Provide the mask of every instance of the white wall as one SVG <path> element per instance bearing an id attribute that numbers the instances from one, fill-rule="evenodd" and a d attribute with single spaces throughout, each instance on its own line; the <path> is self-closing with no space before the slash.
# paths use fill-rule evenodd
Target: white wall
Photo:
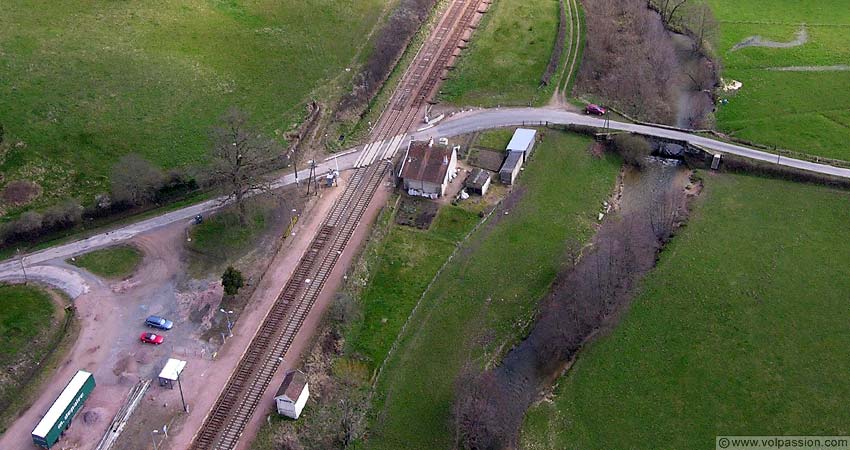
<path id="1" fill-rule="evenodd" d="M 283 396 L 276 397 L 276 404 L 279 415 L 280 414 L 293 419 L 298 419 L 309 397 L 309 388 L 306 384 L 297 401 L 293 402 L 289 401 Z"/>

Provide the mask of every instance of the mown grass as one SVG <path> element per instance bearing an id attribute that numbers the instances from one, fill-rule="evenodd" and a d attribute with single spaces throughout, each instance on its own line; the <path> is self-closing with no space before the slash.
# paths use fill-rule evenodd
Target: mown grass
<path id="1" fill-rule="evenodd" d="M 506 150 L 507 146 L 511 139 L 516 128 L 505 128 L 503 129 L 498 129 L 486 131 L 479 134 L 475 142 L 476 145 L 499 151 L 503 151 Z"/>
<path id="2" fill-rule="evenodd" d="M 21 353 L 25 352 L 38 335 L 48 329 L 56 310 L 55 306 L 47 293 L 33 286 L 0 284 L 0 344 L 0 363 L 5 367 Z"/>
<path id="3" fill-rule="evenodd" d="M 301 1 L 245 0 L 163 0 L 148 2 L 117 2 L 101 0 L 68 3 L 39 0 L 11 0 L 4 3 L 0 21 L 0 123 L 4 124 L 6 145 L 0 160 L 0 170 L 7 180 L 25 178 L 41 184 L 46 194 L 32 206 L 43 206 L 59 198 L 78 197 L 88 203 L 93 193 L 106 190 L 109 168 L 122 155 L 133 151 L 165 168 L 203 163 L 208 145 L 208 130 L 230 106 L 237 106 L 246 111 L 261 130 L 280 139 L 305 113 L 302 107 L 310 98 L 327 91 L 328 83 L 346 81 L 336 78 L 352 61 L 383 10 L 386 0 Z"/>
<path id="4" fill-rule="evenodd" d="M 590 141 L 586 138 L 552 132 L 547 135 L 515 188 L 522 191 L 522 197 L 514 204 L 512 199 L 479 230 L 473 234 L 435 282 L 413 320 L 414 325 L 400 342 L 399 351 L 389 359 L 384 374 L 379 382 L 371 414 L 369 439 L 364 446 L 370 448 L 449 448 L 453 446 L 449 417 L 453 394 L 454 379 L 465 361 L 484 363 L 524 333 L 538 301 L 554 278 L 560 265 L 565 242 L 570 239 L 585 240 L 592 234 L 595 212 L 613 187 L 620 162 L 613 158 L 593 159 L 587 151 Z M 484 348 L 472 343 L 479 340 L 485 329 L 493 330 Z"/>
<path id="5" fill-rule="evenodd" d="M 83 268 L 96 275 L 108 278 L 121 278 L 126 277 L 132 274 L 138 266 L 143 257 L 143 253 L 135 247 L 123 245 L 95 251 L 78 256 L 73 259 L 68 261 L 75 266 Z"/>
<path id="6" fill-rule="evenodd" d="M 474 226 L 480 220 L 478 215 L 459 207 L 449 205 L 442 207 L 430 229 L 425 231 L 403 226 L 393 225 L 381 244 L 368 256 L 375 264 L 371 270 L 368 283 L 361 293 L 359 301 L 364 319 L 352 327 L 346 340 L 349 349 L 366 361 L 372 371 L 383 361 L 398 333 L 420 296 L 441 266 L 455 248 L 457 244 Z"/>
<path id="7" fill-rule="evenodd" d="M 850 355 L 845 351 L 850 345 L 846 316 L 850 277 L 850 245 L 845 236 L 850 217 L 850 193 L 820 187 L 754 177 L 706 174 L 705 188 L 688 225 L 663 252 L 657 269 L 647 277 L 641 292 L 614 331 L 582 350 L 575 365 L 560 382 L 553 402 L 546 402 L 528 412 L 523 435 L 524 448 L 705 448 L 714 445 L 716 435 L 844 435 L 850 415 L 843 401 L 850 393 L 845 375 L 850 369 Z"/>
<path id="8" fill-rule="evenodd" d="M 540 88 L 540 80 L 548 64 L 558 31 L 559 5 L 558 0 L 530 0 L 524 1 L 496 0 L 476 31 L 468 49 L 464 50 L 456 69 L 441 89 L 441 100 L 461 106 L 470 105 L 488 107 L 500 105 L 538 105 L 546 103 L 551 96 L 555 83 L 546 88 Z"/>
<path id="9" fill-rule="evenodd" d="M 792 0 L 764 1 L 710 0 L 714 12 L 721 21 L 719 54 L 724 66 L 723 77 L 743 82 L 743 88 L 736 94 L 729 97 L 729 104 L 720 106 L 717 115 L 719 129 L 755 142 L 831 158 L 850 160 L 850 149 L 846 144 L 850 138 L 850 126 L 843 120 L 850 107 L 850 72 L 778 72 L 766 70 L 773 67 L 846 65 L 850 59 L 850 10 L 843 0 L 831 0 L 812 2 L 800 2 Z M 783 42 L 794 40 L 801 23 L 806 23 L 809 39 L 805 45 L 787 49 L 752 47 L 728 51 L 737 43 L 750 36 L 760 35 L 767 39 Z M 754 20 L 763 24 L 742 23 Z"/>
<path id="10" fill-rule="evenodd" d="M 72 315 L 57 307 L 46 291 L 31 285 L 14 285 L 0 284 L 0 433 L 4 432 L 7 426 L 31 400 L 40 385 L 52 372 L 59 359 L 73 342 L 73 338 L 78 331 Z"/>
<path id="11" fill-rule="evenodd" d="M 261 234 L 267 231 L 271 221 L 269 216 L 271 212 L 266 205 L 255 201 L 247 214 L 245 225 L 240 224 L 238 213 L 233 209 L 227 209 L 205 218 L 201 224 L 192 226 L 189 232 L 186 247 L 190 251 L 189 268 L 190 273 L 201 276 L 203 272 L 224 267 L 250 251 L 252 245 L 256 244 Z"/>

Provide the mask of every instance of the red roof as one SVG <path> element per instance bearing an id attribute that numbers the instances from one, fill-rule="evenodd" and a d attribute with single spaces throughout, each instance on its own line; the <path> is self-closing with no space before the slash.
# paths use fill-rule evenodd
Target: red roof
<path id="1" fill-rule="evenodd" d="M 276 397 L 283 395 L 292 401 L 297 401 L 307 383 L 307 379 L 305 374 L 298 370 L 289 370 L 286 374 L 283 382 L 277 392 Z"/>
<path id="2" fill-rule="evenodd" d="M 422 181 L 437 184 L 441 184 L 444 182 L 452 156 L 452 149 L 447 146 L 434 143 L 414 141 L 410 145 L 408 153 L 402 170 L 401 177 L 406 180 L 411 180 Z"/>

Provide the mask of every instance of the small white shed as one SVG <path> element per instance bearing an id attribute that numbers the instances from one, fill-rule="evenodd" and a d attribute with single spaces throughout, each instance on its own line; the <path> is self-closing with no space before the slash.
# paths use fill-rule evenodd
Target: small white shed
<path id="1" fill-rule="evenodd" d="M 174 382 L 177 381 L 187 363 L 186 361 L 170 358 L 169 358 L 159 374 L 158 378 L 160 386 L 167 386 L 173 389 Z"/>
<path id="2" fill-rule="evenodd" d="M 283 382 L 275 395 L 275 401 L 277 410 L 279 414 L 293 419 L 298 419 L 309 397 L 309 390 L 306 375 L 302 372 L 298 370 L 290 370 L 286 374 Z"/>
<path id="3" fill-rule="evenodd" d="M 507 152 L 522 152 L 524 161 L 528 159 L 532 152 L 534 147 L 536 134 L 536 130 L 531 129 L 518 128 L 515 131 L 507 147 Z"/>

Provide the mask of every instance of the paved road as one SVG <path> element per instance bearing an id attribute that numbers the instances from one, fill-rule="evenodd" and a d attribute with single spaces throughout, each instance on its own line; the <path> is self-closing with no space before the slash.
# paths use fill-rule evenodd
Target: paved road
<path id="1" fill-rule="evenodd" d="M 410 135 L 411 139 L 426 139 L 430 137 L 448 137 L 482 130 L 531 122 L 548 122 L 560 124 L 575 124 L 602 127 L 605 121 L 600 118 L 563 110 L 546 108 L 499 108 L 466 111 L 448 118 L 435 127 Z M 198 214 L 209 212 L 221 206 L 221 199 L 214 199 L 81 240 L 39 251 L 25 256 L 24 260 L 27 267 L 42 265 L 52 260 L 64 259 L 98 248 L 116 244 L 130 239 L 142 233 L 179 221 L 187 221 Z M 670 129 L 610 121 L 609 128 L 686 141 L 711 150 L 777 164 L 777 155 L 729 143 Z M 778 160 L 781 165 L 850 179 L 850 170 L 783 157 Z M 363 147 L 359 147 L 339 156 L 336 164 L 332 159 L 319 165 L 317 174 L 337 166 L 343 171 L 354 166 Z M 21 274 L 20 263 L 16 258 L 0 263 L 0 280 L 18 280 Z M 41 271 L 42 281 L 63 287 L 61 283 L 73 282 L 58 271 Z M 273 184 L 275 188 L 294 183 L 294 175 L 290 174 L 280 178 Z M 67 290 L 74 297 L 85 290 L 83 286 Z"/>
<path id="2" fill-rule="evenodd" d="M 123 242 L 145 232 L 180 221 L 189 221 L 198 214 L 206 213 L 222 206 L 222 198 L 218 198 L 207 201 L 99 234 L 80 240 L 38 251 L 24 256 L 24 260 L 29 277 L 56 286 L 75 298 L 86 291 L 87 287 L 78 283 L 77 276 L 69 271 L 47 270 L 30 270 L 34 266 L 38 266 L 54 260 L 61 260 L 99 248 Z M 332 159 L 319 164 L 316 170 L 317 175 L 324 173 L 330 168 L 336 168 L 338 163 L 340 170 L 351 168 L 359 155 L 358 151 L 341 154 L 336 162 Z M 22 273 L 19 259 L 13 258 L 0 263 L 0 281 L 21 281 Z M 272 183 L 272 189 L 295 183 L 295 174 L 286 174 Z M 298 171 L 302 180 L 307 176 L 306 171 Z"/>
<path id="3" fill-rule="evenodd" d="M 604 119 L 568 111 L 544 108 L 501 108 L 468 111 L 454 116 L 430 129 L 413 134 L 413 139 L 421 139 L 451 136 L 502 126 L 521 125 L 525 122 L 547 121 L 552 123 L 586 125 L 600 127 L 604 126 Z M 608 126 L 613 129 L 633 132 L 685 141 L 709 150 L 738 155 L 748 158 L 777 164 L 777 155 L 688 133 L 662 128 L 611 121 Z M 779 160 L 779 165 L 801 169 L 813 172 L 846 178 L 850 178 L 850 170 L 822 164 L 782 157 Z"/>

